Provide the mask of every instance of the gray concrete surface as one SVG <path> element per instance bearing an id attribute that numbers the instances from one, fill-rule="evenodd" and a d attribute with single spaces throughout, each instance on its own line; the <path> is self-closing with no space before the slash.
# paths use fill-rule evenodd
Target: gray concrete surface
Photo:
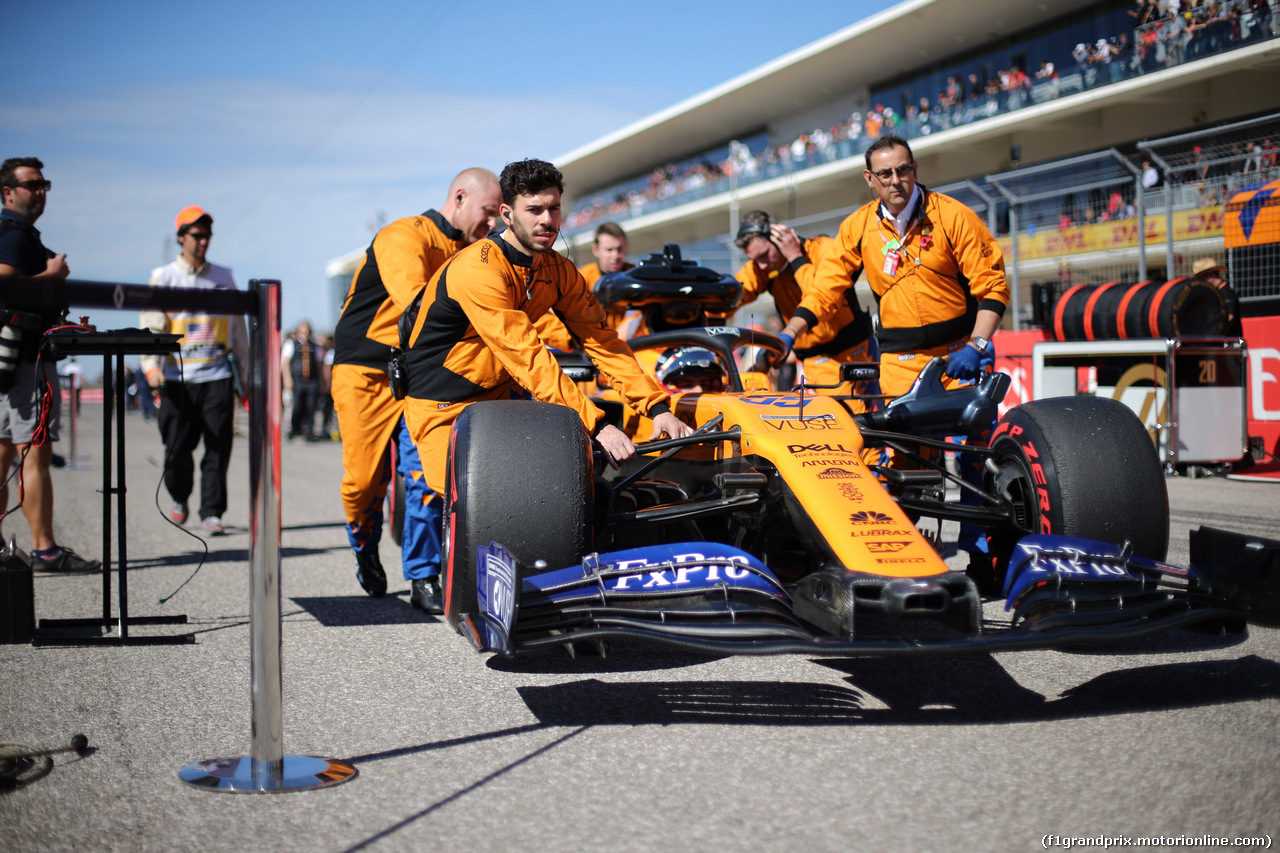
<path id="1" fill-rule="evenodd" d="M 77 731 L 89 735 L 92 752 L 59 755 L 49 776 L 0 794 L 0 851 L 553 849 L 562 850 L 1040 850 L 1044 836 L 1275 836 L 1280 830 L 1280 631 L 1254 628 L 1247 639 L 1215 639 L 1179 632 L 1125 647 L 914 661 L 710 658 L 618 645 L 609 659 L 571 659 L 559 653 L 507 660 L 481 658 L 442 622 L 412 610 L 389 539 L 382 549 L 392 577 L 391 595 L 371 601 L 357 587 L 339 505 L 340 446 L 287 444 L 283 458 L 284 738 L 286 753 L 342 758 L 359 768 L 358 778 L 333 788 L 277 795 L 211 793 L 183 783 L 177 771 L 192 761 L 250 753 L 247 447 L 235 442 L 228 536 L 209 540 L 205 564 L 176 596 L 161 605 L 195 570 L 204 545 L 166 522 L 155 503 L 162 451 L 154 427 L 132 414 L 128 422 L 129 605 L 133 615 L 186 613 L 189 626 L 134 628 L 135 634 L 195 632 L 195 645 L 116 648 L 0 646 L 0 741 L 60 747 Z M 1170 479 L 1175 560 L 1186 560 L 1186 530 L 1200 523 L 1276 534 L 1280 483 Z M 60 542 L 95 556 L 101 544 L 101 431 L 96 409 L 80 423 L 81 468 L 54 472 Z M 102 612 L 99 577 L 39 575 L 35 581 L 37 618 L 91 617 Z M 14 515 L 3 529 L 24 541 L 26 524 Z"/>

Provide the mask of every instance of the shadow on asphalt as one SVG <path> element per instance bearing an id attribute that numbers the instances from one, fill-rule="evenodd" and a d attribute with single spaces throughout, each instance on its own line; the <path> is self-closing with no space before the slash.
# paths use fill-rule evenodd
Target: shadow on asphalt
<path id="1" fill-rule="evenodd" d="M 766 725 L 840 725 L 853 723 L 921 725 L 1021 723 L 1213 706 L 1280 698 L 1280 664 L 1251 655 L 1236 659 L 1139 667 L 1103 674 L 1051 700 L 1020 685 L 991 657 L 816 662 L 850 674 L 850 688 L 809 683 L 752 681 L 608 683 L 594 679 L 557 685 L 517 688 L 528 708 L 546 726 L 629 725 L 695 723 Z"/>
<path id="2" fill-rule="evenodd" d="M 427 614 L 408 603 L 408 591 L 400 591 L 375 599 L 365 595 L 322 597 L 290 597 L 294 602 L 325 627 L 360 627 L 397 624 L 434 624 L 440 622 L 440 618 Z"/>

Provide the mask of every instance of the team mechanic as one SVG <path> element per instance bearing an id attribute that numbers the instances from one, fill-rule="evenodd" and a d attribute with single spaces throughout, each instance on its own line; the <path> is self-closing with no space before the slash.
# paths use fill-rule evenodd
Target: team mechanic
<path id="1" fill-rule="evenodd" d="M 604 222 L 596 230 L 591 250 L 597 261 L 577 268 L 590 288 L 605 274 L 633 269 L 635 265 L 625 260 L 628 244 L 625 232 L 616 222 Z M 553 313 L 547 313 L 534 322 L 541 338 L 551 347 L 566 351 L 579 349 L 569 332 Z M 612 328 L 619 330 L 624 338 L 633 336 L 636 326 L 633 321 L 631 334 L 623 331 L 628 308 L 606 309 L 606 323 Z"/>
<path id="2" fill-rule="evenodd" d="M 439 584 L 441 500 L 427 488 L 416 449 L 405 426 L 403 401 L 392 396 L 386 369 L 394 346 L 399 345 L 398 320 L 438 269 L 461 248 L 483 237 L 495 224 L 501 197 L 496 176 L 486 169 L 471 168 L 456 175 L 443 208 L 398 220 L 379 230 L 355 274 L 336 328 L 332 394 L 342 439 L 344 471 L 341 488 L 349 541 L 357 558 L 357 581 L 374 598 L 385 594 L 387 582 L 378 551 L 382 527 L 382 507 L 391 473 L 388 445 L 394 437 L 406 492 L 404 528 L 401 543 L 404 578 L 411 584 L 410 603 L 428 612 L 442 612 Z"/>
<path id="3" fill-rule="evenodd" d="M 528 397 L 573 408 L 614 464 L 635 457 L 636 448 L 623 431 L 605 421 L 604 416 L 563 372 L 533 326 L 533 321 L 553 309 L 622 397 L 654 421 L 654 436 L 684 437 L 692 431 L 669 410 L 669 395 L 640 367 L 628 346 L 604 320 L 604 311 L 575 267 L 552 248 L 561 226 L 562 174 L 551 164 L 537 159 L 509 163 L 501 174 L 501 214 L 508 228 L 460 251 L 441 268 L 429 284 L 411 336 L 407 362 L 409 376 L 405 416 L 421 457 L 428 486 L 439 493 L 443 487 L 451 425 L 471 402 Z"/>
<path id="4" fill-rule="evenodd" d="M 1010 296 L 1001 248 L 976 213 L 958 201 L 916 183 L 916 164 L 907 141 L 893 134 L 881 137 L 866 150 L 864 178 L 877 197 L 844 219 L 832 250 L 817 264 L 811 291 L 806 293 L 783 332 L 788 343 L 832 316 L 845 304 L 845 292 L 860 272 L 865 274 L 879 307 L 880 382 L 884 393 L 894 398 L 909 390 L 916 377 L 933 356 L 948 356 L 948 388 L 977 377 L 982 362 L 990 362 L 994 355 L 990 340 L 997 330 Z"/>
<path id="5" fill-rule="evenodd" d="M 744 215 L 734 243 L 749 259 L 736 274 L 736 279 L 743 284 L 743 304 L 753 302 L 765 293 L 771 294 L 781 320 L 786 324 L 793 318 L 805 292 L 811 288 L 818 262 L 835 248 L 835 240 L 824 235 L 802 239 L 794 229 L 778 223 L 765 211 L 755 210 Z M 846 362 L 868 362 L 874 359 L 874 343 L 871 317 L 859 306 L 851 287 L 831 316 L 813 324 L 794 339 L 794 353 L 802 362 L 806 382 L 815 385 L 840 385 L 840 364 Z M 862 400 L 850 400 L 854 411 L 865 411 Z M 847 393 L 849 389 L 825 389 L 826 393 Z M 879 393 L 875 388 L 859 388 L 859 393 Z"/>
<path id="6" fill-rule="evenodd" d="M 832 317 L 845 302 L 845 293 L 860 272 L 866 275 L 879 309 L 880 383 L 884 393 L 894 398 L 908 391 L 925 365 L 935 356 L 948 356 L 945 385 L 950 388 L 971 382 L 994 362 L 993 338 L 1010 297 L 1001 247 L 974 211 L 951 197 L 928 190 L 916 182 L 917 165 L 907 141 L 891 133 L 877 139 L 865 152 L 864 180 L 878 197 L 857 209 L 840 225 L 835 248 L 818 263 L 811 291 L 806 294 L 782 335 L 788 344 L 812 326 Z M 975 525 L 961 525 L 959 547 L 976 555 L 986 553 L 986 544 Z M 959 470 L 968 482 L 980 482 L 980 461 L 963 457 Z M 985 582 L 985 567 L 979 561 L 977 578 Z M 961 500 L 976 499 L 966 489 Z"/>

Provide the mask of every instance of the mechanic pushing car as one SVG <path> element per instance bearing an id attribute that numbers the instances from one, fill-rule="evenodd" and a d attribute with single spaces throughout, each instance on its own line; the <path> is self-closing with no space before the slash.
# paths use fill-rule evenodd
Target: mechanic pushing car
<path id="1" fill-rule="evenodd" d="M 669 411 L 669 395 L 641 368 L 627 344 L 605 322 L 604 311 L 575 266 L 553 248 L 561 226 L 562 175 L 551 163 L 531 159 L 508 164 L 500 174 L 501 215 L 508 228 L 503 234 L 494 233 L 455 254 L 428 283 L 407 351 L 406 420 L 421 457 L 428 486 L 443 491 L 450 427 L 469 404 L 484 400 L 529 398 L 571 407 L 614 464 L 636 457 L 635 446 L 623 431 L 605 421 L 604 415 L 562 371 L 532 322 L 553 309 L 595 364 L 627 401 L 654 421 L 654 436 L 684 437 L 693 431 Z"/>

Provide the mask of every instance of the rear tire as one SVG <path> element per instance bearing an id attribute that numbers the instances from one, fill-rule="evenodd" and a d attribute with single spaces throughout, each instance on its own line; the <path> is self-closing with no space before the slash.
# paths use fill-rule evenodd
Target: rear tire
<path id="1" fill-rule="evenodd" d="M 497 542 L 507 548 L 529 574 L 536 560 L 545 561 L 547 571 L 580 563 L 590 544 L 593 495 L 590 442 L 576 411 L 560 405 L 515 400 L 479 402 L 465 408 L 453 427 L 445 484 L 442 545 L 447 619 L 457 629 L 462 615 L 477 612 L 476 549 Z"/>
<path id="2" fill-rule="evenodd" d="M 986 472 L 987 487 L 1006 497 L 1014 507 L 1016 525 L 991 533 L 997 576 L 1003 578 L 1012 549 L 1024 534 L 1037 533 L 1077 536 L 1121 545 L 1128 540 L 1137 555 L 1160 560 L 1166 556 L 1169 532 L 1168 496 L 1159 459 L 1150 435 L 1134 413 L 1118 401 L 1090 396 L 1075 396 L 1033 401 L 1011 409 L 1001 420 L 991 439 L 997 473 Z"/>

